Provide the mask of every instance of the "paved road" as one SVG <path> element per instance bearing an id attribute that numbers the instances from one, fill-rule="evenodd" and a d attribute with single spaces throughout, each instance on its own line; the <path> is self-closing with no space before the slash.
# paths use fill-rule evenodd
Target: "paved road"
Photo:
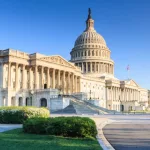
<path id="1" fill-rule="evenodd" d="M 106 138 L 116 150 L 150 150 L 150 116 L 148 115 L 145 115 L 141 116 L 132 116 L 124 117 L 119 116 L 114 119 L 118 121 L 111 124 L 105 126 L 103 130 L 104 134 Z M 111 116 L 112 118 L 115 116 Z"/>

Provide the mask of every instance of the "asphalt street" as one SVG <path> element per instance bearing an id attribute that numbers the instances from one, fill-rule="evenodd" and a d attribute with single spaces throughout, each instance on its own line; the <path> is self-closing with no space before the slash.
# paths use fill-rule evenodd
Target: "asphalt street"
<path id="1" fill-rule="evenodd" d="M 111 116 L 107 117 L 116 120 L 116 122 L 107 125 L 103 128 L 103 132 L 105 137 L 116 150 L 150 150 L 150 115 L 135 115 L 137 116 L 131 115 L 128 115 L 124 116 Z"/>

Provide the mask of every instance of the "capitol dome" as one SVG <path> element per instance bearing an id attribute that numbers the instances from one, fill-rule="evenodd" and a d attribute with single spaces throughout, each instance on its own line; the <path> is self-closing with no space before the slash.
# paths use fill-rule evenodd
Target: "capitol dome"
<path id="1" fill-rule="evenodd" d="M 88 30 L 84 32 L 76 39 L 74 47 L 82 45 L 94 44 L 99 45 L 106 47 L 106 43 L 103 37 L 94 30 Z"/>
<path id="2" fill-rule="evenodd" d="M 89 75 L 95 76 L 96 77 L 100 77 L 104 75 L 112 75 L 113 77 L 114 71 L 114 63 L 112 59 L 110 57 L 111 52 L 107 46 L 105 41 L 103 37 L 98 33 L 96 31 L 94 28 L 94 21 L 91 16 L 91 9 L 89 9 L 87 21 L 86 19 L 86 28 L 82 34 L 76 39 L 74 46 L 71 52 L 70 51 L 71 58 L 71 62 L 75 63 L 75 65 L 81 68 L 82 73 Z"/>

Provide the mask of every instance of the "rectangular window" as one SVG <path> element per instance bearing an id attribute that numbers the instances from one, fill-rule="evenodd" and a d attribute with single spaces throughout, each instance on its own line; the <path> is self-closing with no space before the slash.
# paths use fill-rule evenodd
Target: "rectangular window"
<path id="1" fill-rule="evenodd" d="M 92 64 L 92 70 L 94 73 L 94 64 Z"/>
<path id="2" fill-rule="evenodd" d="M 88 70 L 90 73 L 90 64 L 88 64 Z"/>

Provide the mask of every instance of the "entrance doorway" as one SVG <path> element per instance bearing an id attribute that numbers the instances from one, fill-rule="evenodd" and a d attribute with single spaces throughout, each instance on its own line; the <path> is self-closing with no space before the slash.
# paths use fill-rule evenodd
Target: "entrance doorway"
<path id="1" fill-rule="evenodd" d="M 122 111 L 123 113 L 124 109 L 124 105 L 121 105 L 120 107 L 120 111 Z"/>
<path id="2" fill-rule="evenodd" d="M 47 89 L 47 84 L 44 84 L 44 89 Z"/>
<path id="3" fill-rule="evenodd" d="M 39 101 L 41 101 L 41 107 L 47 107 L 47 100 L 44 98 L 43 98 Z"/>

